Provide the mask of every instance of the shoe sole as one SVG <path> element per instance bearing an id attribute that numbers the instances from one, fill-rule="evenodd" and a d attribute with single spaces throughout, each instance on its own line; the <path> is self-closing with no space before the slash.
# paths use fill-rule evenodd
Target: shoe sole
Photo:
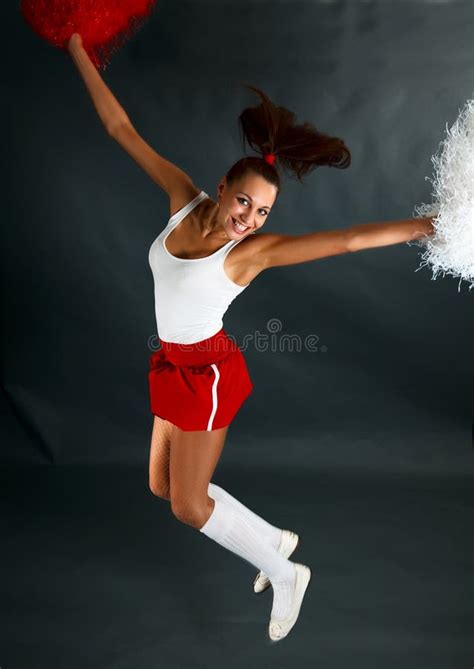
<path id="1" fill-rule="evenodd" d="M 263 572 L 259 571 L 254 579 L 253 584 L 253 589 L 255 594 L 259 594 L 267 589 L 271 584 L 269 579 L 266 574 L 264 581 L 261 576 Z M 289 554 L 284 557 L 289 558 L 296 550 L 299 547 L 301 540 L 299 535 L 297 535 L 297 541 L 294 547 Z M 259 580 L 263 581 L 263 585 L 260 590 L 255 590 L 255 586 Z"/>
<path id="2" fill-rule="evenodd" d="M 299 617 L 303 601 L 307 592 L 312 579 L 312 570 L 308 565 L 304 565 L 300 563 L 294 563 L 304 567 L 304 573 L 300 575 L 305 580 L 300 584 L 301 591 L 299 603 L 296 610 L 291 617 L 291 622 L 288 629 L 284 635 L 278 638 L 272 638 L 270 635 L 270 627 L 272 623 L 271 619 L 267 629 L 267 640 L 271 645 L 287 637 L 297 622 Z M 282 621 L 273 621 L 273 622 L 277 623 Z"/>

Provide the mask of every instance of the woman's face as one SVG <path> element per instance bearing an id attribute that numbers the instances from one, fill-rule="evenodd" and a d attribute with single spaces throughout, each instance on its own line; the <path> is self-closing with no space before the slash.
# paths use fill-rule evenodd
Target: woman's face
<path id="1" fill-rule="evenodd" d="M 227 235 L 231 239 L 240 239 L 254 233 L 264 225 L 277 196 L 277 188 L 259 175 L 250 173 L 229 187 L 224 178 L 219 185 L 218 194 L 220 206 L 219 212 L 222 223 Z"/>

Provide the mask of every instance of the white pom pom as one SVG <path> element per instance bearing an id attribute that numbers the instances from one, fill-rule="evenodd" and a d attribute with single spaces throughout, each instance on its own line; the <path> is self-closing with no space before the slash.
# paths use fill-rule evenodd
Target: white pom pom
<path id="1" fill-rule="evenodd" d="M 415 207 L 415 217 L 435 217 L 433 221 L 434 233 L 407 243 L 422 246 L 425 250 L 421 255 L 423 261 L 417 271 L 428 264 L 432 267 L 433 279 L 440 273 L 459 277 L 458 292 L 462 279 L 470 283 L 469 291 L 474 285 L 474 99 L 467 101 L 450 130 L 446 130 L 448 137 L 440 144 L 442 151 L 440 156 L 436 155 L 431 158 L 435 167 L 433 203 Z"/>

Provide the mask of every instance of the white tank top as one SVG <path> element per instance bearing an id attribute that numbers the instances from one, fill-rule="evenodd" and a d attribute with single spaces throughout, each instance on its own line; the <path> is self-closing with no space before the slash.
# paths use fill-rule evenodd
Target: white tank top
<path id="1" fill-rule="evenodd" d="M 224 262 L 228 252 L 242 240 L 231 240 L 211 255 L 197 259 L 182 259 L 172 255 L 165 246 L 166 238 L 182 219 L 188 214 L 203 200 L 209 196 L 202 190 L 199 195 L 172 216 L 165 227 L 151 245 L 148 258 L 153 275 L 154 283 L 155 313 L 158 336 L 163 341 L 187 344 L 194 343 L 215 335 L 223 326 L 223 316 L 230 304 L 249 284 L 241 286 L 232 281 L 224 272 Z"/>

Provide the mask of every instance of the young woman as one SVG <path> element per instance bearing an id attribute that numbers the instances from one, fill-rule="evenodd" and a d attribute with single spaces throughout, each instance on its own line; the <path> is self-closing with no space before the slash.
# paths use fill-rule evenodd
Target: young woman
<path id="1" fill-rule="evenodd" d="M 216 202 L 194 184 L 190 176 L 158 154 L 142 139 L 82 48 L 80 35 L 73 35 L 68 47 L 107 131 L 169 196 L 171 219 L 150 247 L 149 260 L 154 277 L 157 329 L 163 347 L 150 356 L 149 379 L 151 409 L 154 416 L 149 465 L 149 485 L 154 494 L 169 501 L 175 516 L 258 568 L 253 591 L 261 592 L 272 583 L 273 601 L 268 631 L 271 640 L 283 639 L 294 626 L 311 576 L 310 567 L 288 560 L 298 544 L 298 534 L 269 524 L 211 480 L 222 451 L 230 422 L 253 388 L 243 355 L 222 327 L 222 317 L 232 300 L 246 289 L 261 272 L 275 266 L 290 265 L 369 248 L 405 242 L 433 232 L 431 217 L 389 222 L 357 225 L 347 229 L 298 235 L 261 233 L 280 193 L 280 179 L 275 160 L 299 177 L 322 164 L 345 169 L 350 164 L 351 154 L 341 139 L 325 136 L 308 123 L 296 125 L 294 113 L 274 105 L 262 91 L 250 86 L 262 98 L 259 107 L 245 109 L 239 118 L 245 138 L 263 157 L 245 157 L 235 163 L 218 184 Z"/>

